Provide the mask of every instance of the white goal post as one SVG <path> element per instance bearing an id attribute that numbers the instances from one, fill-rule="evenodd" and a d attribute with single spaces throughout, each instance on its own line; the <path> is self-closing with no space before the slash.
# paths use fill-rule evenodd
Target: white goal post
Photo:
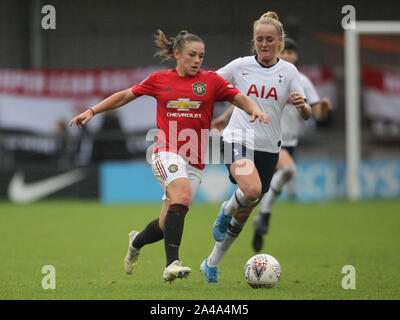
<path id="1" fill-rule="evenodd" d="M 355 28 L 350 28 L 345 30 L 345 104 L 346 156 L 346 160 L 347 174 L 346 178 L 347 188 L 347 195 L 348 199 L 355 201 L 360 199 L 361 193 L 359 174 L 359 167 L 361 156 L 360 101 L 360 76 L 359 45 L 359 35 L 364 34 L 400 34 L 400 21 L 356 21 Z"/>

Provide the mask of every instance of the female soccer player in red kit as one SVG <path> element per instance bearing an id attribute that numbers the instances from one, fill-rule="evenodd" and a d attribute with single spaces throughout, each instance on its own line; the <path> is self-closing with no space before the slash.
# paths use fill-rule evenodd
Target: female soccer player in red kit
<path id="1" fill-rule="evenodd" d="M 129 232 L 129 241 L 128 252 L 124 260 L 125 273 L 132 274 L 136 268 L 140 249 L 145 245 L 164 239 L 167 264 L 163 274 L 164 281 L 172 281 L 177 278 L 185 278 L 191 273 L 191 268 L 182 266 L 179 256 L 179 248 L 183 232 L 185 216 L 196 195 L 202 176 L 205 151 L 201 143 L 202 130 L 210 128 L 215 101 L 229 101 L 252 116 L 250 121 L 253 122 L 258 118 L 260 122 L 268 122 L 269 118 L 252 100 L 242 94 L 228 82 L 214 72 L 200 70 L 204 57 L 204 44 L 200 37 L 182 30 L 175 38 L 167 39 L 161 30 L 157 30 L 155 42 L 158 48 L 156 55 L 166 60 L 176 60 L 176 68 L 155 73 L 134 87 L 118 92 L 72 119 L 69 126 L 74 124 L 79 128 L 88 122 L 95 114 L 118 108 L 143 95 L 150 95 L 157 99 L 157 127 L 160 129 L 152 155 L 152 170 L 164 190 L 164 201 L 159 218 L 150 222 L 142 232 L 133 231 Z"/>

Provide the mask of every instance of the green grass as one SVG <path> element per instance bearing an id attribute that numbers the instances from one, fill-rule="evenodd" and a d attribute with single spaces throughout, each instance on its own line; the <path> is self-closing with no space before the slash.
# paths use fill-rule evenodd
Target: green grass
<path id="1" fill-rule="evenodd" d="M 219 284 L 206 285 L 198 269 L 201 262 L 211 251 L 214 244 L 211 231 L 212 225 L 220 206 L 195 204 L 187 215 L 180 253 L 184 264 L 192 268 L 192 273 L 187 280 L 178 280 L 171 284 L 162 282 L 162 273 L 165 266 L 163 241 L 147 246 L 142 250 L 137 271 L 132 277 L 124 274 L 122 261 L 127 249 L 127 235 L 131 229 L 142 230 L 148 222 L 158 216 L 160 205 L 143 205 L 105 206 L 96 202 L 62 201 L 51 201 L 19 206 L 4 202 L 0 202 L 0 299 L 169 299 L 190 300 L 213 299 L 253 300 L 265 299 L 400 299 L 400 293 L 400 201 L 373 201 L 357 203 L 340 202 L 321 204 L 304 204 L 292 203 L 278 204 L 271 220 L 270 232 L 266 238 L 265 252 L 274 256 L 281 263 L 282 279 L 274 289 L 251 289 L 244 280 L 243 273 L 244 264 L 254 253 L 250 246 L 252 230 L 249 222 L 220 265 Z M 356 270 L 356 290 L 345 290 L 340 286 L 344 275 L 341 271 L 344 265 L 353 265 Z M 56 290 L 44 290 L 41 285 L 44 276 L 41 272 L 43 265 L 53 265 L 56 269 Z"/>

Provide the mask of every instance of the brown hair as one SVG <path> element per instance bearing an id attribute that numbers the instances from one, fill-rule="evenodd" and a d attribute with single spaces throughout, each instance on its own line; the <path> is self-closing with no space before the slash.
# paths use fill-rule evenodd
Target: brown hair
<path id="1" fill-rule="evenodd" d="M 184 49 L 187 42 L 194 41 L 204 43 L 202 39 L 196 35 L 188 33 L 188 31 L 184 30 L 180 31 L 176 37 L 173 37 L 168 40 L 163 32 L 159 28 L 156 32 L 154 42 L 158 48 L 155 55 L 161 57 L 163 62 L 167 60 L 171 61 L 175 60 L 174 53 L 175 49 L 176 50 L 180 51 Z"/>
<path id="2" fill-rule="evenodd" d="M 261 24 L 272 24 L 276 28 L 278 35 L 282 37 L 282 41 L 280 42 L 278 46 L 278 50 L 277 54 L 280 54 L 284 49 L 284 39 L 286 35 L 285 31 L 284 31 L 282 23 L 279 20 L 278 14 L 272 11 L 267 11 L 269 12 L 264 13 L 259 19 L 254 22 L 253 27 L 253 33 L 258 25 Z M 252 50 L 254 54 L 255 51 L 254 42 L 253 40 L 253 45 Z"/>

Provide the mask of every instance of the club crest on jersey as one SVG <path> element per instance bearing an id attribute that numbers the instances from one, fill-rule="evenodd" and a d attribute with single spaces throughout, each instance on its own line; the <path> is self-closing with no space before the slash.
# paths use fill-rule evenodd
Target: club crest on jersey
<path id="1" fill-rule="evenodd" d="M 192 85 L 193 91 L 196 94 L 200 96 L 206 93 L 206 88 L 207 86 L 201 82 L 196 82 L 196 83 Z"/>
<path id="2" fill-rule="evenodd" d="M 172 164 L 168 167 L 168 171 L 171 173 L 176 173 L 174 172 L 178 171 L 178 166 L 174 164 Z"/>
<path id="3" fill-rule="evenodd" d="M 201 102 L 197 101 L 190 101 L 190 99 L 184 98 L 178 98 L 178 100 L 176 101 L 169 101 L 167 105 L 167 108 L 175 108 L 179 110 L 177 111 L 188 111 L 191 109 L 199 109 Z"/>

